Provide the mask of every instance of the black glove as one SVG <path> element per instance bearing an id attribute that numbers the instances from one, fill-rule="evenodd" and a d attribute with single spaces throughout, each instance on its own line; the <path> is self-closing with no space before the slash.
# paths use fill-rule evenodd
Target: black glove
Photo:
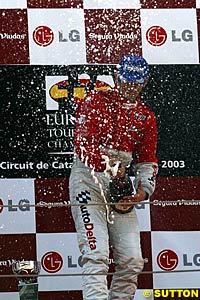
<path id="1" fill-rule="evenodd" d="M 124 196 L 128 196 L 132 195 L 134 191 L 133 187 L 132 182 L 128 175 L 123 176 L 125 177 L 116 178 L 112 178 L 109 183 L 109 187 L 108 196 L 109 202 L 114 203 L 119 202 Z M 133 209 L 134 205 L 135 204 L 125 205 L 122 203 L 115 205 L 111 205 L 112 209 L 119 213 L 127 213 L 131 211 Z"/>

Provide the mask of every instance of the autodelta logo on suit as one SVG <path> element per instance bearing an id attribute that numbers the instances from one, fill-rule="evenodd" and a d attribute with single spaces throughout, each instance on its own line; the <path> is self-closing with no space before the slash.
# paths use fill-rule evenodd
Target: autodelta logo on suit
<path id="1" fill-rule="evenodd" d="M 36 64 L 51 65 L 55 64 L 59 65 L 66 64 L 86 63 L 85 36 L 84 13 L 82 9 L 46 9 L 28 9 L 29 42 L 30 48 L 30 64 Z"/>
<path id="2" fill-rule="evenodd" d="M 141 9 L 141 17 L 142 43 L 143 55 L 149 63 L 154 64 L 191 64 L 199 63 L 198 44 L 197 21 L 196 10 L 188 9 Z"/>

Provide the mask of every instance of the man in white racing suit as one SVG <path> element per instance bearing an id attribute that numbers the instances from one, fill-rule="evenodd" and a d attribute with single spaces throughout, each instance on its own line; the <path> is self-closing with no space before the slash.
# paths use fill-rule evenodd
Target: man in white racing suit
<path id="1" fill-rule="evenodd" d="M 141 252 L 139 227 L 134 204 L 147 199 L 155 190 L 155 177 L 157 173 L 157 160 L 156 156 L 157 140 L 157 129 L 155 115 L 147 106 L 140 102 L 140 92 L 147 82 L 149 74 L 149 66 L 144 58 L 133 54 L 128 54 L 122 58 L 118 66 L 116 77 L 116 86 L 113 90 L 101 91 L 93 91 L 87 95 L 82 104 L 78 107 L 76 115 L 75 157 L 70 177 L 70 202 L 79 206 L 72 206 L 72 212 L 76 227 L 79 247 L 82 254 L 83 274 L 83 300 L 133 300 L 137 286 L 137 273 L 143 270 L 143 260 Z M 109 204 L 109 184 L 112 179 L 124 177 L 127 167 L 132 162 L 134 166 L 135 178 L 134 182 L 135 194 L 126 195 L 119 200 L 122 207 L 126 207 L 125 203 L 130 203 L 133 209 L 127 213 L 116 212 Z M 107 285 L 107 274 L 109 267 L 109 247 L 111 247 L 115 264 L 115 272 L 109 291 Z"/>

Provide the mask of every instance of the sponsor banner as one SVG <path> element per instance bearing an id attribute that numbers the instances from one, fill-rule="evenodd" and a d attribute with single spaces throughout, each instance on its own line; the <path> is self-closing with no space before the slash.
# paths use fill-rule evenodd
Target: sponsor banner
<path id="1" fill-rule="evenodd" d="M 0 208 L 1 221 L 0 230 L 0 234 L 23 233 L 34 233 L 36 229 L 35 228 L 35 211 L 34 207 L 29 206 L 35 204 L 34 179 L 0 179 L 0 201 L 1 205 L 6 205 L 7 207 Z M 15 207 L 16 204 L 19 207 Z M 21 225 L 23 221 L 23 226 Z"/>
<path id="2" fill-rule="evenodd" d="M 30 56 L 30 60 L 31 64 L 55 65 L 82 64 L 86 63 L 85 34 L 84 15 L 83 10 L 77 9 L 29 9 L 28 12 L 29 34 Z M 37 13 L 37 18 L 34 17 Z"/>
<path id="3" fill-rule="evenodd" d="M 6 0 L 0 0 L 0 8 L 15 8 L 13 9 L 20 8 L 26 8 L 27 6 L 27 0 L 8 0 L 10 1 Z"/>
<path id="4" fill-rule="evenodd" d="M 144 56 L 150 64 L 194 64 L 199 63 L 198 42 L 196 20 L 196 10 L 188 9 L 141 9 L 142 51 Z"/>
<path id="5" fill-rule="evenodd" d="M 74 222 L 73 222 L 71 214 L 71 207 L 67 206 L 69 203 L 69 195 L 68 178 L 50 178 L 46 179 L 36 179 L 35 185 L 36 203 L 42 206 L 37 208 L 36 221 L 36 232 L 39 233 L 72 232 L 75 232 Z M 51 207 L 50 205 L 54 205 Z M 66 205 L 66 207 L 63 206 Z"/>
<path id="6" fill-rule="evenodd" d="M 1 17 L 0 22 L 0 54 L 1 52 L 0 59 L 0 64 L 29 64 L 29 53 L 28 36 L 27 9 L 0 9 L 0 13 Z"/>
<path id="7" fill-rule="evenodd" d="M 157 177 L 157 184 L 155 192 L 152 196 L 150 200 L 154 203 L 151 207 L 151 230 L 156 231 L 189 231 L 200 230 L 199 207 L 200 209 L 200 177 Z M 186 202 L 186 200 L 191 200 L 190 202 Z M 168 200 L 171 203 L 167 203 Z"/>
<path id="8" fill-rule="evenodd" d="M 60 276 L 57 277 L 52 275 L 60 274 L 82 274 L 81 255 L 78 246 L 76 233 L 57 233 L 53 234 L 37 234 L 36 241 L 37 239 L 37 256 L 41 263 L 41 274 L 51 275 L 47 277 L 39 277 L 39 289 L 41 292 L 50 291 L 75 291 L 82 290 L 82 281 L 81 276 L 66 276 L 67 280 L 60 280 Z M 141 235 L 141 241 L 144 261 L 145 263 L 144 271 L 152 271 L 151 242 L 151 235 L 147 232 L 143 232 Z M 152 289 L 153 285 L 152 278 L 152 273 L 147 275 L 140 275 L 139 280 L 139 288 Z M 112 257 L 112 251 L 110 254 L 109 267 L 110 267 L 109 271 L 114 271 L 114 261 Z"/>
<path id="9" fill-rule="evenodd" d="M 27 4 L 28 8 L 82 8 L 83 6 L 83 0 L 72 0 L 74 1 L 68 0 L 61 1 L 55 0 L 27 0 Z"/>
<path id="10" fill-rule="evenodd" d="M 83 0 L 84 5 L 84 9 L 127 9 L 131 8 L 138 9 L 141 7 L 140 2 L 139 0 L 117 0 L 119 1 L 113 0 L 100 0 L 102 1 L 94 0 Z"/>
<path id="11" fill-rule="evenodd" d="M 17 261 L 28 260 L 36 260 L 36 241 L 35 234 L 28 234 L 22 233 L 24 234 L 0 234 L 0 243 L 1 247 L 0 256 L 0 275 L 13 275 L 12 268 L 12 264 Z M 18 281 L 16 278 L 0 277 L 0 299 L 4 300 L 6 298 L 2 298 L 1 292 L 18 292 Z M 21 223 L 21 227 L 25 228 L 26 224 Z"/>
<path id="12" fill-rule="evenodd" d="M 62 232 L 70 231 L 75 232 L 74 222 L 73 222 L 71 214 L 70 207 L 68 207 L 69 202 L 68 179 L 58 178 L 50 178 L 46 179 L 36 179 L 35 184 L 35 190 L 36 204 L 43 206 L 38 208 L 37 207 L 36 222 L 36 231 L 39 233 Z M 135 207 L 136 211 L 139 221 L 141 231 L 151 231 L 150 218 L 150 205 L 141 204 L 137 204 Z M 58 162 L 54 162 L 54 164 L 59 164 Z M 51 205 L 52 203 L 52 207 L 46 207 Z M 48 223 L 48 227 L 44 225 Z M 66 207 L 62 206 L 66 205 Z"/>
<path id="13" fill-rule="evenodd" d="M 0 113 L 1 124 L 0 129 L 2 143 L 0 143 L 1 155 L 0 168 L 1 176 L 9 178 L 28 177 L 65 177 L 69 175 L 73 156 L 73 137 L 75 125 L 74 119 L 75 103 L 67 98 L 67 82 L 69 71 L 69 66 L 6 66 L 1 66 L 1 79 L 5 86 L 0 95 L 2 106 Z M 200 172 L 199 159 L 199 144 L 197 143 L 199 118 L 197 106 L 199 99 L 199 89 L 198 79 L 200 75 L 200 65 L 150 65 L 151 78 L 142 95 L 142 99 L 156 114 L 158 126 L 158 148 L 157 155 L 159 159 L 159 176 L 199 176 Z M 84 95 L 87 78 L 92 78 L 99 74 L 95 89 L 110 88 L 101 84 L 102 80 L 113 87 L 112 75 L 100 75 L 107 72 L 104 65 L 95 66 L 95 71 L 93 65 L 71 66 L 70 67 L 80 80 L 74 83 L 74 94 L 82 100 Z M 86 82 L 82 82 L 84 76 Z"/>
<path id="14" fill-rule="evenodd" d="M 37 256 L 41 263 L 41 274 L 52 275 L 48 277 L 43 277 L 39 278 L 39 291 L 54 291 L 77 290 L 82 290 L 81 276 L 69 276 L 61 278 L 61 277 L 52 276 L 58 274 L 81 274 L 81 258 L 80 253 L 77 242 L 77 237 L 76 233 L 59 233 L 55 234 L 36 234 L 37 246 Z"/>
<path id="15" fill-rule="evenodd" d="M 149 1 L 144 0 L 140 0 L 141 6 L 143 8 L 154 8 L 152 9 L 159 8 L 195 8 L 196 6 L 196 0 L 175 0 L 171 1 L 161 0 L 147 0 Z"/>
<path id="16" fill-rule="evenodd" d="M 1 78 L 6 83 L 6 88 L 2 90 L 1 97 L 3 109 L 0 112 L 2 121 L 0 130 L 1 138 L 4 142 L 0 144 L 1 152 L 0 172 L 2 177 L 36 177 L 40 176 L 65 177 L 69 174 L 72 162 L 74 145 L 73 139 L 75 124 L 74 119 L 75 105 L 73 100 L 69 101 L 68 94 L 68 90 L 69 84 L 65 75 L 69 73 L 69 68 L 65 66 L 60 67 L 28 66 L 19 67 L 9 66 L 1 68 Z M 95 72 L 102 74 L 109 72 L 106 66 L 97 67 L 81 65 L 72 70 L 81 78 L 86 77 L 89 78 L 95 76 Z M 74 96 L 82 101 L 85 91 L 85 86 L 88 82 L 88 79 L 80 79 L 80 82 L 75 83 Z M 97 80 L 94 84 L 94 89 L 105 89 L 110 88 L 109 85 Z M 55 110 L 51 110 L 52 106 L 49 101 L 55 102 Z M 107 81 L 111 83 L 111 76 L 107 76 Z M 88 74 L 83 75 L 87 67 Z M 54 73 L 56 80 L 52 79 Z M 100 75 L 100 79 L 106 76 Z M 9 103 L 7 99 L 11 99 Z"/>
<path id="17" fill-rule="evenodd" d="M 86 8 L 85 13 L 86 39 L 86 45 L 87 63 L 106 63 L 113 64 L 118 63 L 121 57 L 129 52 L 133 52 L 133 48 L 136 54 L 141 54 L 141 33 L 140 14 L 139 10 L 133 9 L 124 9 L 122 10 L 118 9 L 114 10 L 110 9 L 99 9 L 87 10 Z"/>
<path id="18" fill-rule="evenodd" d="M 152 240 L 152 247 L 153 269 L 155 271 L 168 271 L 169 273 L 153 274 L 153 284 L 155 289 L 167 288 L 174 289 L 196 288 L 199 287 L 199 272 L 189 272 L 189 270 L 198 270 L 200 263 L 199 244 L 200 232 L 190 232 L 185 231 L 185 232 L 151 232 Z M 176 270 L 184 272 L 174 273 L 170 273 L 172 271 L 176 271 Z"/>

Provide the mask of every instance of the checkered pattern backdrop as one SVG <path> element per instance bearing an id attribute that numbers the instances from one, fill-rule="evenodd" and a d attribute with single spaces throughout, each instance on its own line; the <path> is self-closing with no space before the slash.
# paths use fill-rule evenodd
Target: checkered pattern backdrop
<path id="1" fill-rule="evenodd" d="M 199 149 L 197 137 L 199 119 L 197 107 L 199 97 L 198 82 L 199 74 L 200 0 L 175 0 L 171 1 L 155 0 L 117 0 L 0 0 L 0 58 L 2 110 L 1 141 L 1 155 L 0 204 L 8 205 L 0 210 L 0 275 L 12 274 L 11 265 L 15 260 L 41 260 L 41 274 L 48 274 L 52 276 L 39 278 L 39 300 L 60 300 L 81 299 L 81 278 L 70 276 L 59 277 L 55 275 L 81 273 L 80 253 L 77 246 L 75 229 L 69 207 L 58 207 L 69 202 L 68 181 L 71 160 L 70 156 L 71 140 L 66 143 L 67 137 L 73 137 L 73 126 L 70 113 L 64 118 L 60 113 L 59 99 L 67 97 L 66 91 L 67 79 L 65 65 L 104 64 L 116 64 L 121 56 L 132 50 L 136 53 L 144 56 L 151 66 L 152 82 L 147 94 L 155 101 L 149 103 L 155 111 L 159 120 L 159 143 L 158 154 L 160 167 L 156 191 L 151 199 L 155 205 L 137 205 L 136 209 L 140 221 L 143 256 L 145 260 L 145 271 L 180 270 L 197 270 L 200 266 L 199 242 L 200 236 L 199 201 L 188 204 L 183 200 L 198 200 L 200 192 L 199 161 Z M 172 274 L 154 274 L 140 276 L 138 290 L 136 296 L 137 300 L 144 300 L 143 290 L 177 288 L 200 289 L 199 272 L 183 272 Z M 0 278 L 0 300 L 18 300 L 17 279 Z M 60 148 L 67 150 L 66 156 L 58 159 L 55 155 L 60 152 Z M 100 81 L 105 81 L 112 86 L 111 78 L 98 77 Z M 45 151 L 50 155 L 52 150 L 54 154 L 50 161 L 43 155 Z M 44 206 L 36 209 L 29 205 L 38 203 Z M 58 204 L 53 208 L 46 208 L 45 204 Z M 175 201 L 179 202 L 164 205 L 163 201 Z M 114 268 L 111 253 L 110 270 Z"/>

